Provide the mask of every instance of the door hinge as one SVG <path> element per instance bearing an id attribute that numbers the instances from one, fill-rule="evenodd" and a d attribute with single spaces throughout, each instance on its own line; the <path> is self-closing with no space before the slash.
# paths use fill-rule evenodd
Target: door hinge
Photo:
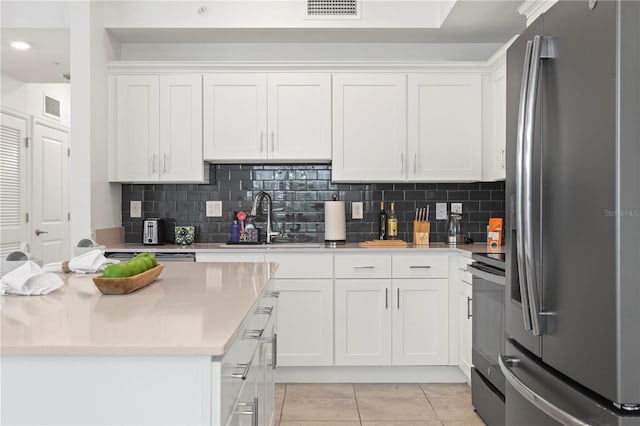
<path id="1" fill-rule="evenodd" d="M 70 213 L 69 211 L 67 217 L 68 221 L 70 221 Z"/>
<path id="2" fill-rule="evenodd" d="M 25 213 L 25 222 L 28 223 L 29 223 L 29 213 Z"/>
<path id="3" fill-rule="evenodd" d="M 70 148 L 67 148 L 67 156 L 70 157 Z"/>
<path id="4" fill-rule="evenodd" d="M 30 137 L 25 137 L 25 148 L 29 148 L 30 143 L 31 139 Z"/>

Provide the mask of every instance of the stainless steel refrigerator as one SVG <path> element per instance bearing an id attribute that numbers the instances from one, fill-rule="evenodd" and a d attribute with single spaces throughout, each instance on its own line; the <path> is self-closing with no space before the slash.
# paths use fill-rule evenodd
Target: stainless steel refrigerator
<path id="1" fill-rule="evenodd" d="M 575 425 L 640 425 L 640 0 L 613 1 L 561 0 L 534 22 L 507 50 L 507 196 L 506 239 L 507 249 L 505 311 L 506 353 L 500 357 L 500 367 L 506 378 L 506 424 L 510 426 Z"/>

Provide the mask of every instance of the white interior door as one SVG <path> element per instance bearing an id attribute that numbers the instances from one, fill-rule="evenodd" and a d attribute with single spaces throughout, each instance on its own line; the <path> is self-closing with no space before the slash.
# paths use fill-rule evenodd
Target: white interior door
<path id="1" fill-rule="evenodd" d="M 2 109 L 0 116 L 0 258 L 5 258 L 7 254 L 20 248 L 21 242 L 28 242 L 28 224 L 26 219 L 28 195 L 27 167 L 28 163 L 26 143 L 29 116 Z"/>
<path id="2" fill-rule="evenodd" d="M 32 208 L 33 216 L 32 253 L 38 258 L 42 259 L 45 263 L 69 259 L 69 210 L 68 159 L 69 133 L 67 129 L 51 125 L 36 119 L 33 128 L 33 170 L 32 177 L 33 189 Z"/>

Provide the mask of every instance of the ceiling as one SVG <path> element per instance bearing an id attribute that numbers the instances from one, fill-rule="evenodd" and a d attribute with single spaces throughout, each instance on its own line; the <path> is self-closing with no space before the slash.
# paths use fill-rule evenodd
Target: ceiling
<path id="1" fill-rule="evenodd" d="M 505 43 L 525 28 L 525 18 L 516 11 L 521 1 L 502 0 L 498 1 L 474 0 L 460 0 L 456 4 L 440 29 L 352 29 L 344 28 L 294 29 L 290 28 L 268 29 L 109 29 L 114 37 L 122 43 L 260 43 L 308 42 L 321 43 L 439 43 L 497 44 Z M 61 74 L 70 72 L 70 42 L 69 29 L 16 29 L 4 28 L 0 31 L 2 71 L 21 81 L 43 83 L 64 83 L 68 82 Z M 30 42 L 33 47 L 26 51 L 18 51 L 8 46 L 8 42 L 19 39 Z"/>

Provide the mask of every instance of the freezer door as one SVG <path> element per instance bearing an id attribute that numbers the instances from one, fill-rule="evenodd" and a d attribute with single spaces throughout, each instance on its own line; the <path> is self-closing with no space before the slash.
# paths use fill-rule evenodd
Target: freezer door
<path id="1" fill-rule="evenodd" d="M 517 261 L 518 253 L 516 241 L 521 231 L 517 229 L 516 218 L 518 212 L 516 208 L 516 148 L 519 130 L 518 125 L 518 115 L 521 108 L 521 87 L 527 42 L 532 40 L 534 36 L 542 34 L 542 23 L 540 18 L 530 25 L 509 48 L 507 52 L 507 144 L 506 148 L 507 164 L 505 189 L 506 195 L 505 241 L 507 255 L 506 260 L 505 323 L 505 331 L 507 335 L 515 338 L 532 352 L 539 356 L 541 355 L 541 339 L 533 334 L 525 326 L 525 318 L 529 315 L 523 301 Z M 540 147 L 541 126 L 538 120 L 534 134 L 534 146 Z M 540 162 L 534 163 L 539 166 Z"/>
<path id="2" fill-rule="evenodd" d="M 617 327 L 616 284 L 616 231 L 614 218 L 605 213 L 616 211 L 616 2 L 600 1 L 595 9 L 590 9 L 587 1 L 569 1 L 558 3 L 543 16 L 544 34 L 553 38 L 557 56 L 543 64 L 541 84 L 542 115 L 536 118 L 543 124 L 541 169 L 542 195 L 540 207 L 542 214 L 542 310 L 548 313 L 542 344 L 542 358 L 544 362 L 579 383 L 612 401 L 618 401 L 616 392 L 618 368 L 616 331 Z"/>
<path id="3" fill-rule="evenodd" d="M 519 346 L 511 340 L 507 340 L 507 354 L 500 359 L 501 368 L 506 379 L 506 406 L 505 421 L 506 425 L 531 426 L 571 425 L 576 426 L 640 426 L 640 416 L 635 416 L 609 409 L 608 402 L 592 395 L 578 386 L 569 382 L 544 366 L 525 349 Z"/>

